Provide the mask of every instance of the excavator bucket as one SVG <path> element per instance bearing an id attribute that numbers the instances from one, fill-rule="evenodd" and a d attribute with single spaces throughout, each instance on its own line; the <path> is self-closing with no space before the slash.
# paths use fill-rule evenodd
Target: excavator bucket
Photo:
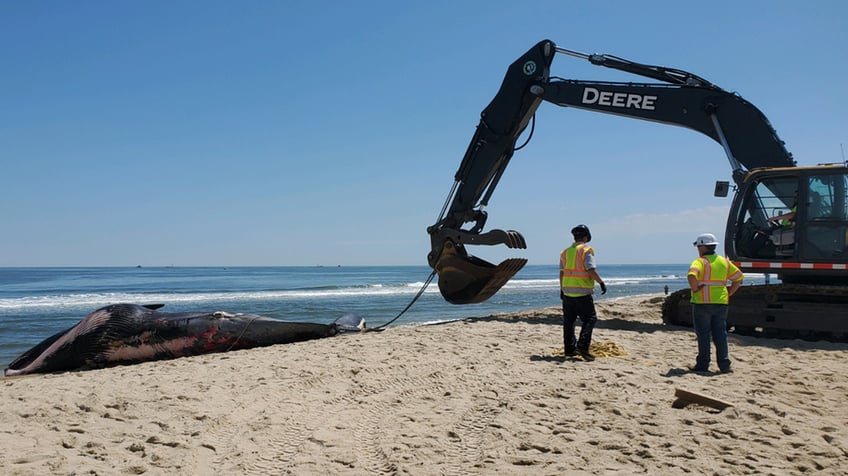
<path id="1" fill-rule="evenodd" d="M 463 250 L 458 248 L 451 241 L 446 242 L 439 260 L 434 267 L 439 277 L 438 283 L 441 294 L 449 302 L 453 304 L 469 304 L 483 302 L 492 296 L 518 272 L 526 264 L 527 260 L 523 258 L 511 258 L 503 261 L 497 266 L 479 258 L 465 254 Z"/>

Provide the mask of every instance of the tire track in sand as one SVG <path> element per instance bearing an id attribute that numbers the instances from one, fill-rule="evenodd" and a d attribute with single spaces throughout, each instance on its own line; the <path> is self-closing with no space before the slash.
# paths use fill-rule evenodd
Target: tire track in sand
<path id="1" fill-rule="evenodd" d="M 448 474 L 468 474 L 468 468 L 481 466 L 484 457 L 481 447 L 491 423 L 498 411 L 490 396 L 492 391 L 488 384 L 477 378 L 470 382 L 465 379 L 467 373 L 459 372 L 447 376 L 440 371 L 433 371 L 417 378 L 387 377 L 372 385 L 359 400 L 367 402 L 370 406 L 365 418 L 357 421 L 354 430 L 361 458 L 362 469 L 369 474 L 394 475 L 405 471 L 400 466 L 413 457 L 418 445 L 427 444 L 433 450 L 446 456 L 441 460 L 452 462 L 442 471 Z M 401 427 L 411 421 L 421 425 L 434 414 L 449 421 L 441 422 L 430 421 L 444 427 L 444 437 L 437 440 L 434 446 L 432 441 L 422 442 L 417 440 L 412 427 L 409 432 L 393 432 L 393 439 L 389 441 L 385 438 L 382 429 L 389 426 Z M 421 375 L 421 371 L 392 370 L 385 375 Z"/>
<path id="2" fill-rule="evenodd" d="M 232 406 L 239 409 L 238 418 L 226 414 L 215 417 L 208 417 L 208 421 L 198 435 L 200 442 L 194 453 L 195 472 L 200 474 L 229 473 L 266 475 L 279 474 L 289 467 L 293 458 L 310 435 L 311 429 L 306 423 L 306 416 L 300 405 L 287 406 L 285 402 L 280 402 L 266 382 L 257 388 L 242 392 L 235 389 Z M 299 379 L 287 378 L 285 384 L 288 390 L 301 393 L 311 389 L 326 385 L 322 379 L 313 377 Z M 251 453 L 250 459 L 238 457 L 244 453 Z M 238 464 L 231 463 L 239 460 L 247 462 Z M 285 412 L 285 418 L 278 417 Z"/>

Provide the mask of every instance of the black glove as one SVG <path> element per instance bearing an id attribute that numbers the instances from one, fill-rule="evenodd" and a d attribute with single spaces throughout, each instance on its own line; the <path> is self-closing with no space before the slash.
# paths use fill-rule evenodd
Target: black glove
<path id="1" fill-rule="evenodd" d="M 565 297 L 565 296 L 562 290 L 560 290 L 560 299 L 564 301 Z"/>
<path id="2" fill-rule="evenodd" d="M 607 288 L 604 282 L 602 282 L 600 283 L 601 293 L 602 295 L 606 294 L 607 290 Z"/>

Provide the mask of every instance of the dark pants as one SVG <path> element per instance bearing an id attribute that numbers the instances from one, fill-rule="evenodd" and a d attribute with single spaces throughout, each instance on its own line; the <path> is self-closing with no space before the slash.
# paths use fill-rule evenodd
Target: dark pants
<path id="1" fill-rule="evenodd" d="M 578 297 L 573 297 L 565 296 L 563 300 L 563 322 L 564 350 L 566 354 L 573 353 L 576 351 L 584 352 L 588 352 L 591 343 L 592 333 L 597 320 L 592 294 L 584 296 Z M 578 318 L 581 320 L 581 328 L 579 339 L 575 339 L 575 325 Z"/>
<path id="2" fill-rule="evenodd" d="M 693 327 L 696 335 L 698 347 L 698 353 L 696 361 L 696 367 L 701 370 L 707 370 L 710 363 L 711 339 L 716 349 L 716 362 L 721 371 L 728 371 L 731 367 L 731 361 L 729 355 L 727 328 L 727 320 L 728 306 L 723 304 L 693 304 Z"/>

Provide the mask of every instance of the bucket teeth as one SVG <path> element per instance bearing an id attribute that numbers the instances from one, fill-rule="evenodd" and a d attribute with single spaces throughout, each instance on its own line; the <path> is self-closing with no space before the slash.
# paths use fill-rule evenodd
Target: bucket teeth
<path id="1" fill-rule="evenodd" d="M 436 270 L 439 276 L 439 288 L 442 295 L 448 302 L 455 304 L 467 304 L 483 302 L 491 297 L 515 275 L 526 264 L 527 260 L 523 258 L 512 258 L 505 260 L 496 266 L 488 262 L 472 256 L 465 257 L 452 254 L 442 258 L 436 266 Z"/>
<path id="2" fill-rule="evenodd" d="M 494 274 L 486 283 L 479 293 L 469 302 L 482 302 L 488 299 L 496 293 L 526 264 L 527 260 L 523 258 L 510 258 L 500 263 L 497 267 Z"/>

